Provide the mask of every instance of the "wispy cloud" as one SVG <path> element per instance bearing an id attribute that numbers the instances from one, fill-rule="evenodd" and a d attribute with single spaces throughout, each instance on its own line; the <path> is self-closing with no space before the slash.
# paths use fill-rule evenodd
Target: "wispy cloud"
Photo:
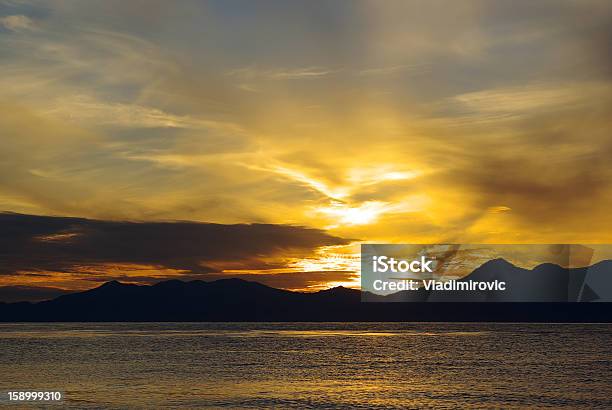
<path id="1" fill-rule="evenodd" d="M 456 96 L 454 100 L 468 108 L 482 112 L 502 112 L 515 113 L 532 112 L 539 110 L 554 109 L 583 101 L 593 95 L 593 92 L 609 86 L 605 84 L 565 84 L 547 85 L 537 84 L 506 88 L 497 88 L 467 93 Z"/>
<path id="2" fill-rule="evenodd" d="M 30 31 L 37 30 L 38 28 L 35 22 L 30 18 L 24 15 L 10 15 L 8 16 L 0 17 L 0 26 L 8 30 L 15 32 Z"/>
<path id="3" fill-rule="evenodd" d="M 405 73 L 413 75 L 422 74 L 427 72 L 431 70 L 431 65 L 426 63 L 420 64 L 411 64 L 397 65 L 378 67 L 374 67 L 361 70 L 357 71 L 357 74 L 364 76 L 372 76 L 387 75 L 399 73 Z"/>
<path id="4" fill-rule="evenodd" d="M 261 69 L 254 67 L 245 67 L 243 68 L 235 69 L 228 72 L 228 76 L 233 76 L 245 79 L 264 78 L 268 79 L 285 80 L 290 80 L 313 79 L 325 77 L 338 72 L 340 70 L 334 70 L 321 67 L 286 68 L 278 69 Z"/>
<path id="5" fill-rule="evenodd" d="M 513 122 L 548 114 L 581 110 L 597 101 L 605 101 L 612 90 L 608 82 L 599 81 L 551 83 L 531 83 L 519 86 L 505 87 L 497 87 L 455 95 L 433 105 L 448 126 L 454 127 L 471 126 L 506 126 Z"/>
<path id="6" fill-rule="evenodd" d="M 84 124 L 132 128 L 172 128 L 201 129 L 206 128 L 236 133 L 243 132 L 240 126 L 227 122 L 200 119 L 191 116 L 170 114 L 159 109 L 140 105 L 102 101 L 86 95 L 75 95 L 57 99 L 50 108 L 45 111 L 45 114 Z"/>

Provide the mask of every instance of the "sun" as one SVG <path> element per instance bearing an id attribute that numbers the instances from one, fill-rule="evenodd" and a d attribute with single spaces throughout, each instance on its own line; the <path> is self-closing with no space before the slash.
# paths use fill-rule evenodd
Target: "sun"
<path id="1" fill-rule="evenodd" d="M 316 211 L 334 220 L 337 225 L 366 225 L 376 222 L 380 215 L 388 210 L 388 203 L 381 201 L 368 201 L 356 206 L 351 206 L 343 203 L 337 202 L 325 207 L 320 208 Z"/>

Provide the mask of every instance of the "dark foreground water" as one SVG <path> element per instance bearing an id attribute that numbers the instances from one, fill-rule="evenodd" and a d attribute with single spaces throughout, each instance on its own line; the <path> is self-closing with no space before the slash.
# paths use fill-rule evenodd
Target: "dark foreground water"
<path id="1" fill-rule="evenodd" d="M 124 324 L 89 324 L 0 324 L 0 391 L 27 389 L 43 390 L 60 389 L 67 395 L 62 407 L 154 407 L 303 408 L 361 408 L 424 407 L 447 408 L 612 408 L 612 325 L 443 324 L 301 323 L 277 324 L 182 324 L 178 323 Z"/>

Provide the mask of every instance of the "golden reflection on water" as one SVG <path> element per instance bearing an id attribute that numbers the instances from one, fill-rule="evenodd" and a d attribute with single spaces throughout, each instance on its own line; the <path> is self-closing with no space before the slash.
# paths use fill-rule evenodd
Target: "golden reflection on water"
<path id="1" fill-rule="evenodd" d="M 599 407 L 612 408 L 611 384 L 612 372 L 609 344 L 612 334 L 611 325 L 372 323 L 110 323 L 106 324 L 0 324 L 1 351 L 0 372 L 11 377 L 0 378 L 0 391 L 15 389 L 56 389 L 66 392 L 66 408 L 132 407 L 151 408 L 185 407 L 200 408 L 388 408 L 392 407 L 479 408 Z"/>
<path id="2" fill-rule="evenodd" d="M 128 330 L 114 331 L 87 329 L 77 330 L 47 330 L 15 331 L 5 330 L 0 333 L 0 339 L 28 338 L 39 339 L 58 338 L 88 338 L 111 337 L 160 337 L 160 333 L 165 337 L 211 337 L 220 336 L 236 338 L 281 337 L 310 337 L 314 338 L 325 337 L 361 337 L 424 336 L 478 336 L 488 333 L 480 331 L 448 332 L 408 331 L 394 332 L 372 331 L 326 330 L 261 330 L 213 332 L 205 330 L 199 331 L 180 331 L 174 330 L 148 331 Z M 0 331 L 3 327 L 0 323 Z"/>

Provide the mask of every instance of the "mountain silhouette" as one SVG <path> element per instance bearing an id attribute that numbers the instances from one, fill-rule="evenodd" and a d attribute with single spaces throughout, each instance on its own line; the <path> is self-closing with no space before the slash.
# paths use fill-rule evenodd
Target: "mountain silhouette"
<path id="1" fill-rule="evenodd" d="M 63 289 L 48 287 L 26 286 L 18 286 L 0 286 L 0 301 L 9 302 L 17 302 L 26 300 L 35 302 L 52 299 L 64 294 L 71 293 L 71 292 Z"/>
<path id="2" fill-rule="evenodd" d="M 561 303 L 557 300 L 568 300 L 568 295 L 579 301 L 602 301 L 601 288 L 608 292 L 612 261 L 605 261 L 589 267 L 570 269 L 550 264 L 540 265 L 531 270 L 522 269 L 500 259 L 487 262 L 461 280 L 480 280 L 509 279 L 520 282 L 534 275 L 538 284 L 540 280 L 553 281 L 544 285 L 552 290 L 544 296 L 545 303 L 484 303 L 492 301 L 504 301 L 505 296 L 497 296 L 481 292 L 471 295 L 477 302 L 462 302 L 463 293 L 424 291 L 405 291 L 385 296 L 339 287 L 312 293 L 295 292 L 273 288 L 259 283 L 236 279 L 225 279 L 209 282 L 199 280 L 191 281 L 170 280 L 151 285 L 134 285 L 112 281 L 90 290 L 60 296 L 52 300 L 35 303 L 0 303 L 0 321 L 482 321 L 525 322 L 612 322 L 612 303 Z M 392 303 L 410 301 L 415 303 Z M 438 301 L 448 303 L 430 303 Z"/>

